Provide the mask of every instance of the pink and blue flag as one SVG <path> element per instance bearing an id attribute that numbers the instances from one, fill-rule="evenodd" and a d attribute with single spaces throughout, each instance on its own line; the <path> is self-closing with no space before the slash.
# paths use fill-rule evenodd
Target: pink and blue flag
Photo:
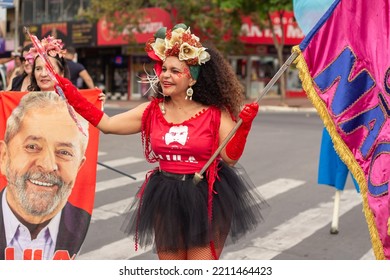
<path id="1" fill-rule="evenodd" d="M 377 259 L 390 259 L 390 207 L 389 196 L 390 164 L 390 0 L 377 0 L 373 1 L 357 0 L 335 0 L 330 7 L 309 32 L 299 46 L 293 47 L 293 52 L 297 52 L 298 56 L 295 62 L 300 72 L 300 78 L 304 89 L 315 107 L 331 137 L 337 152 L 340 157 L 348 167 L 359 185 L 363 201 L 363 210 L 368 226 L 374 253 Z"/>

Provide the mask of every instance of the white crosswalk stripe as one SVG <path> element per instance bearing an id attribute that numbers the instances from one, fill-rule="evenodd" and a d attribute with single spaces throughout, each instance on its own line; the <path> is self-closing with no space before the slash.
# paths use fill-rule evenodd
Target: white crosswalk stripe
<path id="1" fill-rule="evenodd" d="M 131 175 L 137 179 L 135 180 L 125 176 L 113 179 L 97 182 L 96 187 L 96 193 L 101 192 L 106 190 L 113 189 L 127 185 L 143 181 L 147 172 L 148 171 L 142 171 Z"/>
<path id="2" fill-rule="evenodd" d="M 373 251 L 371 248 L 367 253 L 362 256 L 361 260 L 375 260 L 375 256 Z"/>
<path id="3" fill-rule="evenodd" d="M 78 260 L 105 260 L 109 259 L 114 260 L 122 260 L 132 258 L 145 253 L 152 250 L 152 246 L 135 251 L 134 244 L 131 238 L 124 238 L 104 246 L 96 250 L 92 251 L 82 254 L 77 257 Z"/>
<path id="4" fill-rule="evenodd" d="M 133 198 L 128 198 L 117 201 L 116 202 L 104 205 L 93 210 L 92 216 L 91 219 L 91 223 L 98 221 L 106 220 L 117 216 L 123 214 L 128 206 L 132 204 Z"/>
<path id="5" fill-rule="evenodd" d="M 107 161 L 105 161 L 104 164 L 108 166 L 113 168 L 129 164 L 131 164 L 145 161 L 145 160 L 141 158 L 129 157 L 125 157 L 127 158 L 123 158 Z M 107 169 L 107 168 L 98 164 L 97 169 L 98 171 L 102 170 Z"/>

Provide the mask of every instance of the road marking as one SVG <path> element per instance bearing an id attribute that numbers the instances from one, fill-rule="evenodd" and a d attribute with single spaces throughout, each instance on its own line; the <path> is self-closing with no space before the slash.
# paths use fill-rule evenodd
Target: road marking
<path id="1" fill-rule="evenodd" d="M 145 178 L 145 176 L 148 171 L 142 171 L 131 175 L 137 179 L 135 180 L 125 176 L 113 179 L 98 182 L 96 185 L 96 191 L 97 193 L 103 191 L 116 188 L 135 183 L 143 181 Z"/>
<path id="2" fill-rule="evenodd" d="M 130 157 L 126 157 L 124 158 L 113 160 L 101 162 L 104 164 L 110 167 L 115 167 L 122 166 L 126 165 L 140 162 L 145 161 L 143 158 Z M 98 164 L 97 168 L 98 172 L 100 170 L 108 169 L 107 168 Z"/>
<path id="3" fill-rule="evenodd" d="M 370 249 L 367 253 L 362 256 L 361 260 L 376 260 L 373 250 L 374 249 Z"/>
<path id="4" fill-rule="evenodd" d="M 256 188 L 256 190 L 260 192 L 265 199 L 269 199 L 275 196 L 300 186 L 304 184 L 306 182 L 304 181 L 297 180 L 291 179 L 279 178 Z"/>
<path id="5" fill-rule="evenodd" d="M 149 246 L 143 249 L 140 249 L 136 252 L 134 246 L 134 241 L 130 238 L 124 238 L 120 240 L 113 242 L 98 249 L 93 251 L 87 252 L 76 257 L 77 260 L 123 260 L 140 255 L 152 250 L 152 246 Z"/>
<path id="6" fill-rule="evenodd" d="M 134 199 L 130 197 L 125 199 L 124 199 L 98 207 L 95 209 L 93 209 L 93 211 L 91 219 L 91 223 L 94 223 L 98 221 L 107 220 L 111 218 L 116 217 L 124 213 L 134 200 Z"/>
<path id="7" fill-rule="evenodd" d="M 321 203 L 318 207 L 306 210 L 298 214 L 293 218 L 276 227 L 274 231 L 263 237 L 255 238 L 241 245 L 244 249 L 229 252 L 225 254 L 222 253 L 221 259 L 232 259 L 236 260 L 243 259 L 250 259 L 269 260 L 280 254 L 282 252 L 292 247 L 313 234 L 319 229 L 329 224 L 334 203 L 333 202 Z M 355 190 L 347 190 L 343 192 L 340 203 L 340 215 L 342 215 L 357 205 L 361 204 L 361 199 Z"/>

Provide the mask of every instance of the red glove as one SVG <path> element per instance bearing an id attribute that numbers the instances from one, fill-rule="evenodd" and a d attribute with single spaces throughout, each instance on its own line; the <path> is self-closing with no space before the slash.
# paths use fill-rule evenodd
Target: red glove
<path id="1" fill-rule="evenodd" d="M 233 160 L 238 160 L 241 156 L 243 152 L 248 134 L 251 128 L 252 123 L 258 112 L 259 107 L 258 103 L 255 102 L 245 105 L 243 109 L 238 116 L 242 119 L 242 123 L 232 138 L 228 143 L 225 150 L 228 157 Z"/>
<path id="2" fill-rule="evenodd" d="M 80 115 L 94 126 L 96 127 L 100 121 L 104 114 L 101 110 L 98 109 L 84 97 L 81 94 L 78 90 L 72 83 L 72 82 L 67 79 L 56 74 L 56 77 L 69 103 Z"/>

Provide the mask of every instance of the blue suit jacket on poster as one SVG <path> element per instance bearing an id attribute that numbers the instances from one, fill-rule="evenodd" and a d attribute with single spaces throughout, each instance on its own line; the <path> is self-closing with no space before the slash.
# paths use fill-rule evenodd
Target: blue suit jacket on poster
<path id="1" fill-rule="evenodd" d="M 89 213 L 82 209 L 74 206 L 68 202 L 67 203 L 62 211 L 59 228 L 57 239 L 55 247 L 55 251 L 60 250 L 67 250 L 72 258 L 73 255 L 78 253 L 85 238 L 89 225 L 91 217 Z M 6 239 L 3 215 L 2 208 L 2 197 L 4 193 L 4 189 L 0 194 L 0 259 L 4 261 L 5 257 Z"/>

